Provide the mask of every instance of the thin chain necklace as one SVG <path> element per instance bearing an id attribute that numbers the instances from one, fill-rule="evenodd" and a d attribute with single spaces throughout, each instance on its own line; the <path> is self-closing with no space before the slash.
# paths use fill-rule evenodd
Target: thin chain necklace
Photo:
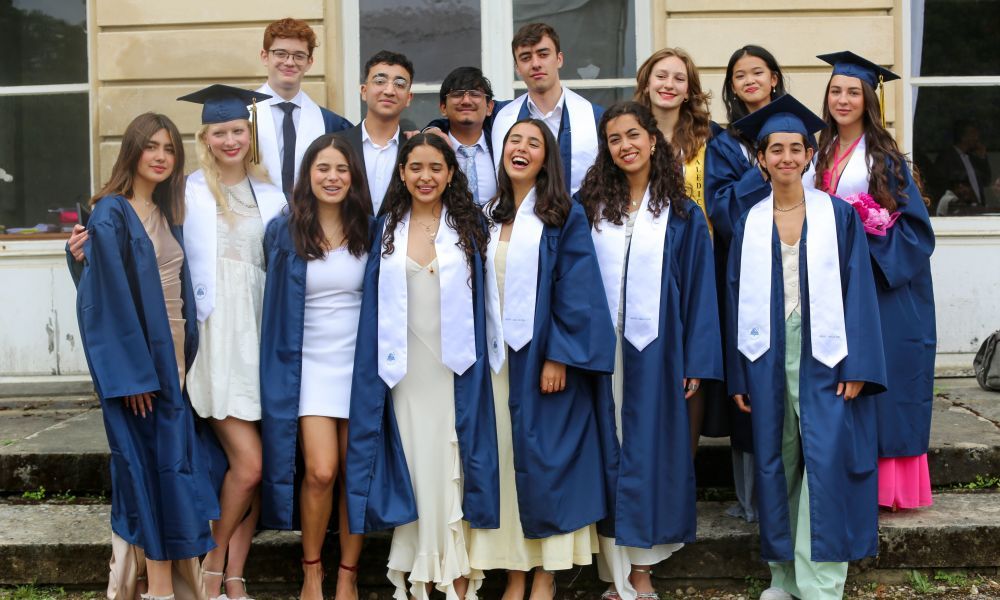
<path id="1" fill-rule="evenodd" d="M 250 210 L 257 208 L 257 204 L 255 199 L 251 193 L 249 201 L 245 201 L 235 194 L 234 195 L 233 189 L 244 189 L 248 180 L 245 179 L 240 182 L 232 186 L 228 186 L 220 181 L 220 186 L 226 193 L 230 208 L 234 208 L 234 205 Z"/>
<path id="2" fill-rule="evenodd" d="M 803 196 L 802 200 L 790 207 L 786 208 L 781 208 L 775 204 L 773 206 L 774 210 L 780 212 L 789 212 L 796 209 L 801 206 L 805 203 L 805 196 Z"/>
<path id="3" fill-rule="evenodd" d="M 439 223 L 440 217 L 433 217 L 433 223 L 429 225 L 420 220 L 414 219 L 414 222 L 421 226 L 421 227 L 425 232 L 427 236 L 432 244 L 436 239 L 437 231 L 439 227 Z"/>

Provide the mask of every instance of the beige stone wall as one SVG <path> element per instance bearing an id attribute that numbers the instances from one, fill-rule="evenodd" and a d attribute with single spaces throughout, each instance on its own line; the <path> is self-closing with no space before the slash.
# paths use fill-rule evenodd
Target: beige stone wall
<path id="1" fill-rule="evenodd" d="M 713 93 L 711 109 L 714 120 L 723 123 L 727 119 L 721 99 L 721 88 L 729 56 L 737 48 L 747 44 L 761 45 L 774 53 L 785 74 L 787 89 L 810 108 L 819 113 L 830 71 L 827 64 L 814 57 L 819 54 L 848 49 L 902 74 L 899 0 L 751 0 L 654 0 L 655 47 L 680 46 L 691 53 L 701 73 L 702 85 Z M 897 113 L 901 112 L 900 81 L 886 86 L 886 114 L 889 127 L 893 128 Z"/>
<path id="2" fill-rule="evenodd" d="M 317 102 L 339 112 L 343 106 L 342 74 L 343 54 L 340 32 L 340 0 L 285 0 L 278 2 L 235 0 L 172 0 L 168 2 L 148 2 L 144 0 L 89 0 L 90 17 L 89 23 L 92 98 L 94 182 L 98 187 L 107 179 L 120 145 L 120 136 L 132 118 L 143 111 L 163 112 L 174 120 L 184 136 L 187 153 L 186 171 L 197 169 L 191 141 L 200 121 L 200 106 L 176 101 L 177 97 L 216 82 L 253 89 L 264 83 L 266 73 L 259 57 L 264 29 L 269 22 L 288 16 L 304 19 L 316 30 L 320 45 L 314 56 L 314 62 L 303 88 Z"/>

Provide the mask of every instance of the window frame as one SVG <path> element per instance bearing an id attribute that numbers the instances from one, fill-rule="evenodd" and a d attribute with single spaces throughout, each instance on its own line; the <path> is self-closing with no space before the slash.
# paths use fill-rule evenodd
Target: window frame
<path id="1" fill-rule="evenodd" d="M 513 0 L 480 0 L 481 42 L 481 63 L 483 72 L 492 84 L 496 98 L 511 99 L 527 90 L 524 82 L 516 78 L 509 50 L 510 41 L 513 37 Z M 347 1 L 341 3 L 341 18 L 343 46 L 344 100 L 345 116 L 353 122 L 359 122 L 361 118 L 361 100 L 357 87 L 361 82 L 360 63 L 360 3 Z M 652 5 L 655 0 L 634 0 L 635 22 L 635 36 L 637 67 L 653 52 L 653 19 L 640 17 L 652 14 Z M 635 85 L 635 77 L 630 78 L 560 79 L 568 88 L 577 90 L 596 89 L 615 89 Z M 440 89 L 440 83 L 415 83 L 410 87 L 413 94 L 437 94 Z"/>

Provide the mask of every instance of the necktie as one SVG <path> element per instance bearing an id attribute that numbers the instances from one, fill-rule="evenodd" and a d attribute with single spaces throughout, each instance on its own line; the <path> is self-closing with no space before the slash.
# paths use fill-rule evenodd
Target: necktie
<path id="1" fill-rule="evenodd" d="M 291 196 L 294 180 L 294 161 L 296 141 L 296 133 L 292 116 L 294 109 L 298 107 L 290 102 L 283 102 L 277 105 L 284 111 L 282 130 L 283 147 L 281 172 L 282 178 L 282 189 L 287 198 Z"/>
<path id="2" fill-rule="evenodd" d="M 474 202 L 478 205 L 480 202 L 478 188 L 478 177 L 475 159 L 479 146 L 470 146 L 460 145 L 457 152 L 464 158 L 463 170 L 467 177 L 470 191 L 472 193 Z"/>

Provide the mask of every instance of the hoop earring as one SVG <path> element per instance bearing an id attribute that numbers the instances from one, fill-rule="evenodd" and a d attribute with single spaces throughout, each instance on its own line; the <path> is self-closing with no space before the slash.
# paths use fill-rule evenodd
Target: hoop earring
<path id="1" fill-rule="evenodd" d="M 685 97 L 682 102 L 684 103 L 688 103 L 689 99 L 686 97 Z"/>

